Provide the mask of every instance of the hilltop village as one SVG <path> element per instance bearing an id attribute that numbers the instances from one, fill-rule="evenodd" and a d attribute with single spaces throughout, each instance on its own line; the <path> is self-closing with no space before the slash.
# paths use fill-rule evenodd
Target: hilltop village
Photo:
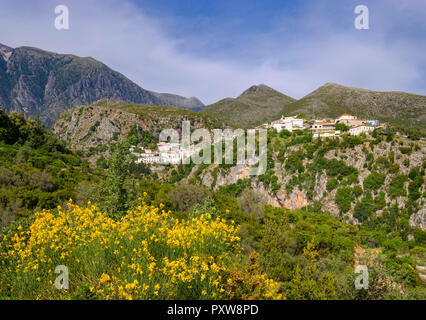
<path id="1" fill-rule="evenodd" d="M 337 137 L 346 132 L 352 135 L 359 135 L 362 133 L 370 132 L 378 128 L 383 128 L 387 126 L 387 123 L 381 123 L 377 120 L 360 120 L 355 116 L 348 114 L 344 114 L 335 119 L 329 118 L 311 120 L 306 122 L 302 117 L 283 117 L 279 120 L 264 124 L 258 127 L 259 128 L 275 129 L 278 133 L 284 130 L 291 132 L 295 130 L 308 130 L 312 133 L 313 138 L 332 137 Z"/>
<path id="2" fill-rule="evenodd" d="M 344 114 L 335 119 L 327 118 L 318 120 L 318 119 L 308 121 L 298 116 L 285 117 L 283 116 L 279 120 L 263 124 L 255 129 L 275 129 L 279 134 L 283 129 L 291 132 L 298 130 L 309 130 L 314 138 L 333 137 L 337 137 L 344 133 L 357 136 L 363 133 L 370 132 L 378 128 L 383 128 L 387 126 L 387 123 L 381 123 L 377 120 L 359 120 L 356 115 Z M 146 149 L 142 150 L 134 146 L 130 147 L 130 152 L 137 158 L 136 163 L 156 164 L 177 164 L 182 163 L 183 156 L 191 156 L 194 152 L 194 146 L 192 145 L 186 150 L 178 143 L 173 143 L 161 142 L 157 144 L 157 150 Z"/>

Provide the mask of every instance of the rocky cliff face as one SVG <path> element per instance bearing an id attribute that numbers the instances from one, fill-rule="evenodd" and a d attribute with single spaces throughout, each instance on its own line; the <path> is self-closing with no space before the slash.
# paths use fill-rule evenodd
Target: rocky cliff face
<path id="1" fill-rule="evenodd" d="M 212 165 L 203 170 L 199 175 L 198 180 L 202 184 L 215 190 L 221 186 L 237 183 L 239 179 L 250 179 L 252 188 L 257 192 L 263 195 L 269 205 L 291 209 L 299 209 L 317 202 L 321 203 L 321 209 L 339 216 L 340 210 L 335 201 L 337 189 L 327 191 L 327 182 L 331 179 L 325 173 L 317 174 L 314 178 L 311 195 L 308 194 L 308 189 L 304 186 L 296 186 L 291 190 L 287 190 L 286 186 L 294 179 L 298 179 L 298 172 L 291 173 L 286 170 L 284 164 L 277 161 L 277 152 L 272 156 L 275 161 L 274 174 L 278 179 L 279 190 L 273 191 L 257 178 L 248 176 L 248 166 L 238 165 L 225 170 L 218 169 L 216 165 Z M 364 181 L 373 171 L 380 170 L 379 165 L 367 166 L 368 162 L 366 154 L 366 147 L 374 158 L 373 163 L 381 159 L 388 158 L 390 154 L 394 154 L 394 164 L 399 166 L 399 175 L 408 175 L 411 168 L 416 167 L 421 168 L 426 157 L 426 146 L 425 142 L 419 142 L 420 148 L 410 154 L 405 154 L 400 151 L 400 144 L 385 142 L 372 146 L 368 142 L 354 147 L 328 151 L 324 156 L 327 159 L 343 160 L 346 165 L 354 167 L 358 170 L 358 182 L 346 186 L 351 187 L 358 185 L 363 185 Z M 376 193 L 384 192 L 386 201 L 389 206 L 396 205 L 402 208 L 408 199 L 408 181 L 403 185 L 407 195 L 394 198 L 389 197 L 389 188 L 393 175 L 388 174 L 382 187 Z M 425 227 L 424 208 L 411 217 L 411 225 Z M 350 209 L 346 214 L 348 222 L 358 223 L 353 216 L 353 210 L 356 202 L 353 202 Z M 303 145 L 288 148 L 285 158 L 292 153 L 304 149 Z M 312 165 L 312 160 L 304 160 L 304 167 Z M 423 194 L 426 189 L 424 183 L 419 192 Z M 188 179 L 195 178 L 191 174 Z M 197 172 L 195 167 L 193 172 Z M 377 214 L 381 214 L 380 209 Z"/>
<path id="2" fill-rule="evenodd" d="M 416 213 L 411 216 L 410 219 L 410 226 L 415 227 L 419 227 L 423 230 L 426 230 L 426 207 L 424 207 Z"/>
<path id="3" fill-rule="evenodd" d="M 115 100 L 101 100 L 91 105 L 77 107 L 73 109 L 65 111 L 55 123 L 52 129 L 55 134 L 63 140 L 67 142 L 72 149 L 77 150 L 84 151 L 92 163 L 102 154 L 107 158 L 110 145 L 119 141 L 127 141 L 129 133 L 133 128 L 139 128 L 157 138 L 163 129 L 176 129 L 180 134 L 183 121 L 190 121 L 191 129 L 204 128 L 226 128 L 227 126 L 222 122 L 209 116 L 194 112 L 173 107 L 157 106 L 137 104 Z"/>
<path id="4" fill-rule="evenodd" d="M 118 72 L 112 70 L 102 63 L 90 57 L 83 58 L 72 55 L 58 54 L 28 47 L 21 47 L 14 49 L 0 44 L 0 105 L 8 111 L 18 111 L 32 117 L 39 116 L 40 120 L 51 126 L 63 111 L 79 105 L 90 104 L 103 98 L 108 98 L 147 104 L 176 106 L 183 107 L 188 103 L 190 108 L 197 104 L 194 100 L 174 95 L 159 94 L 143 89 Z M 201 107 L 202 103 L 198 101 L 197 107 Z"/>

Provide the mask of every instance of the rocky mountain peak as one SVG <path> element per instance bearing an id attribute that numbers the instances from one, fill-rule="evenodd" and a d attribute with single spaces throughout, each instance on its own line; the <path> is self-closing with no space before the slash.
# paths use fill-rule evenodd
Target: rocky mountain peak
<path id="1" fill-rule="evenodd" d="M 5 107 L 6 111 L 15 111 L 22 112 L 27 116 L 33 117 L 37 116 L 50 127 L 64 110 L 80 105 L 87 105 L 104 98 L 114 99 L 138 103 L 173 106 L 191 109 L 201 109 L 204 105 L 198 100 L 185 98 L 177 95 L 163 94 L 156 94 L 140 87 L 120 73 L 111 69 L 101 62 L 89 57 L 80 57 L 68 54 L 60 54 L 31 47 L 21 47 L 14 49 L 0 43 L 0 105 Z"/>
<path id="2" fill-rule="evenodd" d="M 274 92 L 275 90 L 271 88 L 264 84 L 259 84 L 261 85 L 254 85 L 249 88 L 242 93 L 241 96 L 256 94 L 260 94 L 268 92 Z"/>

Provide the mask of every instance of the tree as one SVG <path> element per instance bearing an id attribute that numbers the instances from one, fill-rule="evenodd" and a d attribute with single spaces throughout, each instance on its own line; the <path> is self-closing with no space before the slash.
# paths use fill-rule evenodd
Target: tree
<path id="1" fill-rule="evenodd" d="M 397 175 L 392 178 L 388 190 L 389 195 L 393 198 L 399 197 L 402 196 L 406 196 L 407 194 L 405 187 L 405 183 L 408 179 L 409 178 L 405 175 Z"/>
<path id="2" fill-rule="evenodd" d="M 315 249 L 314 243 L 312 239 L 304 249 L 303 254 L 307 261 L 307 265 L 303 267 L 299 265 L 295 268 L 293 279 L 289 283 L 286 298 L 294 300 L 318 300 L 333 299 L 336 295 L 336 290 L 334 282 L 334 276 L 330 273 L 320 273 L 318 269 L 317 262 L 318 253 Z"/>
<path id="3" fill-rule="evenodd" d="M 374 171 L 371 174 L 365 178 L 363 185 L 364 183 L 364 189 L 375 191 L 377 191 L 383 184 L 385 180 L 386 176 L 387 175 Z"/>
<path id="4" fill-rule="evenodd" d="M 173 190 L 169 194 L 169 198 L 172 205 L 176 210 L 183 212 L 188 210 L 195 205 L 203 203 L 204 200 L 210 193 L 208 189 L 204 187 L 190 184 L 180 184 Z"/>
<path id="5" fill-rule="evenodd" d="M 338 189 L 335 197 L 335 201 L 338 206 L 342 212 L 346 212 L 350 210 L 351 208 L 351 204 L 354 199 L 351 188 L 342 188 Z"/>
<path id="6" fill-rule="evenodd" d="M 349 127 L 347 126 L 343 123 L 338 123 L 335 125 L 335 129 L 338 130 L 342 131 L 344 132 L 349 130 Z"/>
<path id="7" fill-rule="evenodd" d="M 353 215 L 358 221 L 363 222 L 365 221 L 373 214 L 374 210 L 374 205 L 372 196 L 368 193 L 364 198 L 362 198 L 360 202 L 357 202 L 354 208 L 354 213 Z"/>
<path id="8" fill-rule="evenodd" d="M 111 215 L 117 217 L 125 214 L 128 208 L 128 193 L 125 187 L 125 183 L 126 179 L 129 175 L 129 168 L 132 160 L 130 156 L 129 147 L 128 143 L 121 142 L 116 145 L 108 162 L 109 166 L 107 172 L 107 177 L 105 186 L 103 191 L 104 195 L 101 207 Z"/>
<path id="9" fill-rule="evenodd" d="M 261 194 L 250 189 L 246 189 L 238 200 L 240 208 L 245 214 L 254 216 L 256 220 L 261 221 L 264 216 L 264 206 L 266 202 L 265 197 Z"/>
<path id="10" fill-rule="evenodd" d="M 333 178 L 327 181 L 327 186 L 326 184 L 327 191 L 331 192 L 333 190 L 339 185 L 339 181 L 337 179 Z"/>
<path id="11" fill-rule="evenodd" d="M 291 132 L 285 129 L 284 129 L 280 131 L 279 136 L 280 138 L 284 138 L 284 139 L 289 137 L 291 136 Z"/>

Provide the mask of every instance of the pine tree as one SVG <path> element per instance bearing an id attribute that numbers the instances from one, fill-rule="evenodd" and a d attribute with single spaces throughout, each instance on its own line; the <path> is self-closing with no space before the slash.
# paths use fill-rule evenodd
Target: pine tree
<path id="1" fill-rule="evenodd" d="M 110 157 L 107 173 L 106 183 L 104 187 L 104 197 L 102 206 L 104 210 L 114 217 L 119 217 L 125 214 L 128 209 L 128 193 L 125 187 L 125 182 L 129 175 L 129 170 L 132 159 L 129 151 L 129 147 L 128 143 L 118 143 L 115 147 Z"/>

